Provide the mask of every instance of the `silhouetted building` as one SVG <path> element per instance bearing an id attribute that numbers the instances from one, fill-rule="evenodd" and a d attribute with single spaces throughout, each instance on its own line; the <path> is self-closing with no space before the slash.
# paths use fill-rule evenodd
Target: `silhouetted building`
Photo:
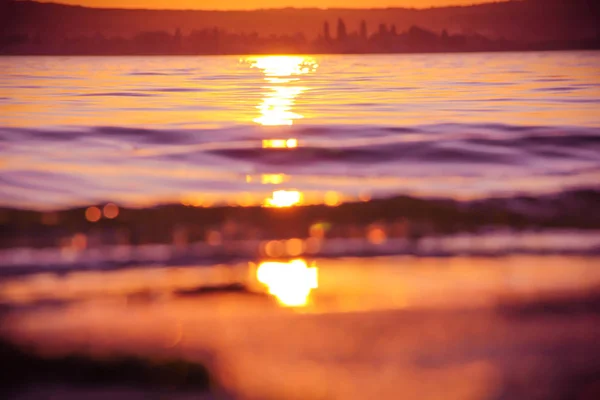
<path id="1" fill-rule="evenodd" d="M 596 49 L 600 47 L 599 0 L 538 0 L 506 1 L 462 7 L 436 8 L 425 10 L 346 10 L 341 15 L 335 10 L 260 10 L 245 12 L 225 12 L 214 14 L 204 11 L 125 10 L 119 9 L 102 10 L 42 2 L 0 0 L 0 18 L 5 22 L 0 30 L 0 54 L 36 54 L 77 55 L 177 54 L 304 53 L 365 53 L 408 52 Z M 405 27 L 409 21 L 422 26 L 407 33 Z M 344 21 L 355 21 L 356 27 L 345 26 Z M 295 36 L 295 32 L 303 32 L 306 36 L 305 40 Z M 333 32 L 331 23 L 337 23 L 337 31 Z M 216 32 L 208 24 L 220 26 Z M 272 24 L 259 23 L 266 20 L 273 20 Z M 378 30 L 379 21 L 387 23 Z M 441 32 L 447 26 L 451 32 Z"/>
<path id="2" fill-rule="evenodd" d="M 368 37 L 367 25 L 365 20 L 362 20 L 360 26 L 360 37 L 363 39 L 367 39 Z"/>
<path id="3" fill-rule="evenodd" d="M 338 17 L 335 40 L 330 31 L 330 24 L 325 20 L 322 26 L 322 33 L 314 40 L 300 31 L 294 34 L 279 34 L 261 35 L 256 32 L 229 32 L 222 27 L 206 28 L 199 30 L 190 29 L 188 34 L 182 33 L 182 29 L 176 26 L 166 30 L 141 31 L 131 36 L 104 33 L 68 34 L 59 30 L 38 29 L 30 34 L 8 33 L 0 34 L 0 54 L 83 55 L 208 54 L 270 54 L 287 53 L 291 54 L 326 53 L 394 53 L 427 52 L 547 50 L 576 49 L 600 49 L 600 33 L 587 39 L 550 41 L 522 42 L 498 36 L 486 37 L 475 30 L 460 34 L 451 34 L 445 29 L 439 34 L 434 31 L 415 26 L 404 32 L 398 32 L 395 24 L 379 24 L 378 29 L 369 35 L 366 19 L 361 20 L 357 30 L 349 33 L 343 19 Z"/>
<path id="4" fill-rule="evenodd" d="M 326 21 L 323 26 L 323 36 L 325 40 L 329 41 L 331 38 L 330 34 L 330 30 L 329 23 Z"/>
<path id="5" fill-rule="evenodd" d="M 343 41 L 341 40 L 346 40 L 347 36 L 346 27 L 344 21 L 340 18 L 339 20 L 338 18 L 337 31 L 337 40 Z"/>
<path id="6" fill-rule="evenodd" d="M 379 27 L 378 33 L 383 37 L 387 35 L 388 34 L 387 27 L 385 24 L 380 24 Z"/>

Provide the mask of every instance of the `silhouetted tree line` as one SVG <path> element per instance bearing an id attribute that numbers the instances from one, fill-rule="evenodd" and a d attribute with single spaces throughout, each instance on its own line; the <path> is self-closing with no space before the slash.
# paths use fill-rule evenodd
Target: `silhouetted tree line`
<path id="1" fill-rule="evenodd" d="M 67 55 L 165 55 L 230 54 L 305 53 L 393 53 L 495 51 L 530 50 L 591 49 L 600 49 L 600 37 L 595 37 L 584 40 L 571 40 L 544 42 L 519 42 L 498 38 L 492 39 L 476 33 L 470 34 L 451 34 L 444 30 L 440 34 L 417 26 L 412 27 L 404 32 L 398 32 L 395 25 L 380 24 L 370 35 L 366 22 L 362 21 L 356 31 L 349 32 L 344 21 L 338 18 L 334 36 L 332 36 L 329 22 L 324 22 L 321 34 L 314 40 L 307 40 L 304 34 L 260 36 L 256 33 L 234 33 L 225 31 L 217 27 L 210 29 L 194 30 L 185 36 L 179 28 L 172 33 L 165 31 L 141 32 L 134 36 L 128 38 L 117 36 L 108 37 L 102 34 L 67 37 L 51 33 L 30 35 L 22 34 L 3 36 L 0 41 L 0 54 Z"/>

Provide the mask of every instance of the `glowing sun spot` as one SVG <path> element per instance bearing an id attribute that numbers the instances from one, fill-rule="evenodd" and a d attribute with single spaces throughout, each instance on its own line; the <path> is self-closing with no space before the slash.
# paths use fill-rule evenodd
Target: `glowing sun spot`
<path id="1" fill-rule="evenodd" d="M 296 259 L 287 263 L 283 262 L 264 262 L 260 264 L 257 270 L 257 280 L 268 288 L 268 292 L 276 297 L 280 304 L 291 307 L 305 306 L 308 302 L 311 290 L 318 288 L 318 271 L 317 267 L 313 267 L 309 268 L 304 260 L 300 259 Z"/>
<path id="2" fill-rule="evenodd" d="M 272 193 L 272 198 L 267 198 L 264 205 L 267 207 L 276 207 L 278 208 L 289 207 L 300 204 L 302 200 L 302 194 L 298 191 L 293 191 L 279 190 Z"/>

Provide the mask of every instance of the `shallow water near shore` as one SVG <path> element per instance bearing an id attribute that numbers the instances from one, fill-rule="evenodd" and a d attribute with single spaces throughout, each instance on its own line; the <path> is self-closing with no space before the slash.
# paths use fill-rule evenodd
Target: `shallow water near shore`
<path id="1" fill-rule="evenodd" d="M 408 398 L 433 398 L 472 399 L 533 398 L 558 399 L 564 393 L 591 400 L 597 388 L 587 374 L 597 370 L 597 333 L 597 292 L 600 282 L 596 257 L 522 256 L 518 257 L 429 259 L 410 257 L 360 259 L 316 260 L 319 271 L 319 288 L 312 292 L 309 304 L 297 309 L 281 308 L 270 296 L 237 289 L 198 293 L 189 289 L 236 277 L 214 269 L 169 269 L 95 273 L 78 272 L 54 279 L 40 275 L 1 283 L 0 292 L 5 303 L 9 300 L 12 308 L 3 320 L 2 336 L 54 356 L 74 353 L 103 358 L 111 354 L 143 357 L 150 360 L 178 358 L 205 365 L 221 388 L 212 394 L 248 399 L 281 398 L 328 398 L 337 399 L 390 398 L 402 392 Z M 47 303 L 52 294 L 66 303 Z M 542 385 L 537 388 L 527 383 L 534 380 Z"/>

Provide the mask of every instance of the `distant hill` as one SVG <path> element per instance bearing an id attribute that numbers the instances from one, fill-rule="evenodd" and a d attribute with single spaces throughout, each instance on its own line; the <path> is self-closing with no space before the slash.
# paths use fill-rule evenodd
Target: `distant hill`
<path id="1" fill-rule="evenodd" d="M 228 32 L 264 35 L 293 35 L 301 33 L 310 39 L 316 38 L 322 30 L 323 22 L 328 21 L 333 24 L 339 17 L 344 20 L 349 31 L 357 31 L 361 20 L 365 20 L 370 34 L 374 32 L 379 24 L 395 25 L 397 31 L 405 31 L 414 25 L 439 33 L 445 29 L 451 34 L 480 34 L 493 39 L 500 38 L 522 41 L 576 40 L 600 36 L 600 0 L 525 0 L 521 1 L 508 1 L 469 6 L 422 9 L 408 9 L 400 8 L 359 10 L 355 9 L 281 9 L 246 11 L 191 11 L 98 9 L 30 1 L 4 1 L 0 3 L 0 23 L 3 35 L 22 34 L 61 37 L 88 35 L 121 36 L 127 38 L 144 31 L 165 31 L 172 33 L 179 29 L 184 35 L 193 31 L 216 27 Z"/>
<path id="2" fill-rule="evenodd" d="M 212 11 L 99 9 L 29 1 L 5 1 L 0 4 L 0 54 L 27 55 L 177 55 L 218 54 L 333 53 L 396 53 L 600 49 L 600 0 L 538 0 L 510 1 L 461 7 L 414 9 L 278 9 L 247 11 Z"/>

